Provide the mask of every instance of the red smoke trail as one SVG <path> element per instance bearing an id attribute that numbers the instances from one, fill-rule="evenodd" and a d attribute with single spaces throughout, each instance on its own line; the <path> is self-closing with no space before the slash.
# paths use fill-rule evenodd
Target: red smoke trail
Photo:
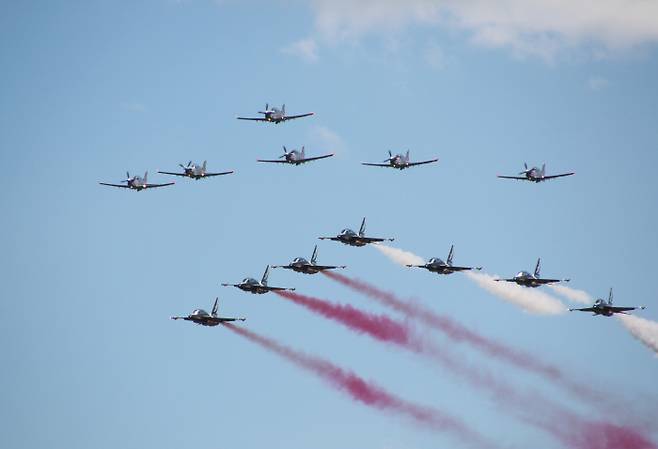
<path id="1" fill-rule="evenodd" d="M 391 293 L 383 291 L 367 283 L 340 274 L 322 271 L 322 273 L 344 285 L 377 300 L 381 303 L 412 318 L 417 319 L 427 325 L 441 332 L 453 341 L 466 342 L 497 359 L 507 362 L 524 370 L 530 371 L 550 380 L 561 384 L 571 393 L 586 401 L 598 406 L 611 405 L 605 396 L 584 385 L 577 384 L 570 380 L 560 368 L 543 362 L 530 354 L 524 353 L 472 331 L 461 324 L 449 318 L 438 314 L 418 304 L 403 301 Z"/>
<path id="2" fill-rule="evenodd" d="M 333 320 L 337 321 L 351 329 L 361 333 L 365 333 L 378 340 L 389 343 L 393 343 L 404 348 L 420 354 L 428 355 L 461 379 L 467 380 L 472 386 L 483 389 L 493 396 L 497 401 L 521 414 L 524 419 L 564 441 L 568 440 L 574 444 L 583 441 L 589 441 L 585 435 L 590 435 L 590 425 L 567 410 L 537 394 L 523 394 L 519 389 L 496 378 L 486 371 L 472 366 L 457 358 L 428 341 L 421 340 L 407 325 L 383 315 L 376 315 L 345 304 L 338 304 L 317 298 L 286 291 L 276 291 L 278 295 Z M 604 423 L 607 428 L 599 424 L 599 428 L 610 432 L 614 429 L 620 429 L 636 439 L 628 439 L 629 446 L 620 446 L 616 449 L 642 449 L 646 446 L 636 446 L 629 443 L 648 440 L 635 429 Z M 556 417 L 549 422 L 543 415 L 551 414 Z M 583 449 L 594 449 L 600 446 L 578 446 Z M 565 429 L 569 429 L 569 433 L 565 434 Z M 557 421 L 561 425 L 553 425 Z"/>
<path id="3" fill-rule="evenodd" d="M 393 411 L 411 418 L 416 422 L 434 430 L 450 432 L 459 439 L 475 447 L 493 448 L 497 447 L 485 439 L 459 419 L 433 408 L 420 405 L 400 398 L 372 383 L 365 380 L 354 373 L 345 370 L 328 361 L 299 352 L 258 334 L 237 326 L 227 323 L 222 323 L 225 327 L 237 334 L 273 352 L 299 367 L 316 374 L 336 388 L 345 392 L 355 400 L 371 407 L 381 410 Z"/>

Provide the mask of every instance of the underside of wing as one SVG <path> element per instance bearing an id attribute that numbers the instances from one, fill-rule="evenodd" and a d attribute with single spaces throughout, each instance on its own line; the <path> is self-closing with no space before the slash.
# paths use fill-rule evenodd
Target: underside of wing
<path id="1" fill-rule="evenodd" d="M 262 160 L 258 159 L 257 162 L 270 163 L 274 163 L 285 164 L 290 163 L 286 160 Z"/>
<path id="2" fill-rule="evenodd" d="M 595 309 L 592 307 L 587 307 L 585 308 L 577 308 L 569 309 L 570 311 L 574 311 L 591 312 L 595 312 Z"/>
<path id="3" fill-rule="evenodd" d="M 392 167 L 390 164 L 386 163 L 362 163 L 362 165 L 368 166 L 385 167 Z"/>
<path id="4" fill-rule="evenodd" d="M 239 120 L 259 121 L 268 121 L 264 118 L 260 117 L 235 117 Z"/>
<path id="5" fill-rule="evenodd" d="M 558 279 L 544 279 L 538 278 L 540 279 L 534 279 L 533 282 L 540 284 L 546 284 L 562 282 L 564 280 Z"/>
<path id="6" fill-rule="evenodd" d="M 608 308 L 614 313 L 620 313 L 622 312 L 635 310 L 638 307 L 624 307 L 612 306 Z"/>
<path id="7" fill-rule="evenodd" d="M 450 266 L 449 269 L 453 271 L 466 271 L 471 270 L 474 268 L 472 267 L 468 267 L 454 266 Z"/>
<path id="8" fill-rule="evenodd" d="M 312 112 L 309 113 L 301 114 L 299 115 L 285 116 L 283 120 L 289 120 L 301 118 L 311 116 L 315 114 Z"/>
<path id="9" fill-rule="evenodd" d="M 226 175 L 234 173 L 234 171 L 229 171 L 225 172 L 211 173 L 207 173 L 203 176 L 207 177 L 211 177 L 216 176 Z"/>
<path id="10" fill-rule="evenodd" d="M 333 156 L 335 154 L 331 153 L 333 154 L 329 154 L 315 157 L 306 158 L 296 161 L 298 163 L 303 163 L 317 160 L 322 159 L 328 158 Z"/>
<path id="11" fill-rule="evenodd" d="M 329 270 L 341 268 L 346 268 L 343 266 L 336 266 L 318 265 L 313 265 L 313 268 L 319 270 Z"/>
<path id="12" fill-rule="evenodd" d="M 572 172 L 571 173 L 567 173 L 555 175 L 545 176 L 542 178 L 545 180 L 557 178 L 569 176 L 576 174 Z"/>
<path id="13" fill-rule="evenodd" d="M 527 178 L 525 177 L 513 176 L 509 176 L 499 175 L 496 177 L 503 179 L 508 179 L 523 180 L 527 180 Z"/>
<path id="14" fill-rule="evenodd" d="M 167 172 L 162 171 L 158 171 L 159 174 L 162 174 L 171 175 L 184 177 L 187 176 L 185 173 Z"/>
<path id="15" fill-rule="evenodd" d="M 427 164 L 436 162 L 438 161 L 438 157 L 437 159 L 428 160 L 426 161 L 412 162 L 408 163 L 407 167 L 412 167 L 414 166 Z"/>
<path id="16" fill-rule="evenodd" d="M 100 185 L 116 187 L 121 188 L 129 188 L 129 186 L 124 184 L 114 184 L 99 182 Z"/>
<path id="17" fill-rule="evenodd" d="M 390 239 L 385 238 L 365 237 L 358 237 L 357 240 L 368 243 L 373 243 L 382 242 Z"/>
<path id="18" fill-rule="evenodd" d="M 157 184 L 148 184 L 144 187 L 145 189 L 163 187 L 173 185 L 176 183 L 172 182 L 171 183 Z"/>

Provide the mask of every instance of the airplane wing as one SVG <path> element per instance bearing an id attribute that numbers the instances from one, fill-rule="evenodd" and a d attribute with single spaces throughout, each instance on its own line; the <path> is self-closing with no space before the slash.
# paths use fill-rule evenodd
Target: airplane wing
<path id="1" fill-rule="evenodd" d="M 262 160 L 258 159 L 257 162 L 272 163 L 288 164 L 291 163 L 284 159 L 272 160 Z"/>
<path id="2" fill-rule="evenodd" d="M 510 278 L 512 279 L 494 279 L 494 281 L 499 282 L 503 281 L 504 282 L 516 282 L 516 279 Z"/>
<path id="3" fill-rule="evenodd" d="M 146 184 L 145 189 L 163 187 L 173 185 L 176 183 L 172 182 L 171 183 L 157 184 Z"/>
<path id="4" fill-rule="evenodd" d="M 129 188 L 129 186 L 125 184 L 114 184 L 99 182 L 100 185 L 116 187 L 121 188 Z"/>
<path id="5" fill-rule="evenodd" d="M 499 175 L 496 177 L 503 179 L 507 179 L 524 180 L 529 180 L 525 177 L 515 176 L 509 176 Z"/>
<path id="6" fill-rule="evenodd" d="M 177 176 L 186 177 L 187 175 L 183 173 L 167 172 L 162 171 L 158 171 L 159 174 L 164 174 Z"/>
<path id="7" fill-rule="evenodd" d="M 376 243 L 386 241 L 394 241 L 394 239 L 392 238 L 384 238 L 364 237 L 357 237 L 357 240 L 367 243 Z"/>
<path id="8" fill-rule="evenodd" d="M 306 158 L 296 161 L 298 163 L 304 163 L 316 160 L 332 157 L 335 154 L 331 153 L 326 155 L 314 157 Z"/>
<path id="9" fill-rule="evenodd" d="M 420 265 L 407 264 L 406 267 L 424 268 L 427 268 L 427 265 L 426 264 Z"/>
<path id="10" fill-rule="evenodd" d="M 240 321 L 244 321 L 247 319 L 245 318 L 229 318 L 221 317 L 217 317 L 212 320 L 218 323 L 229 322 Z"/>
<path id="11" fill-rule="evenodd" d="M 240 120 L 259 121 L 267 121 L 267 119 L 260 117 L 236 117 L 236 119 Z"/>
<path id="12" fill-rule="evenodd" d="M 268 286 L 265 288 L 269 291 L 283 291 L 287 290 L 289 291 L 293 291 L 296 289 L 294 288 L 275 287 L 273 287 Z"/>
<path id="13" fill-rule="evenodd" d="M 622 313 L 627 311 L 631 311 L 639 308 L 642 309 L 645 307 L 623 307 L 613 306 L 609 306 L 608 309 L 614 313 Z"/>
<path id="14" fill-rule="evenodd" d="M 330 240 L 335 241 L 339 241 L 341 240 L 337 237 L 318 237 L 318 239 L 323 240 Z"/>
<path id="15" fill-rule="evenodd" d="M 335 266 L 317 265 L 313 265 L 313 268 L 320 270 L 326 270 L 339 269 L 343 269 L 347 267 L 345 266 Z"/>
<path id="16" fill-rule="evenodd" d="M 595 312 L 596 309 L 593 307 L 588 307 L 584 308 L 570 308 L 569 311 L 574 311 L 591 312 Z"/>
<path id="17" fill-rule="evenodd" d="M 301 115 L 284 116 L 283 121 L 284 121 L 301 118 L 314 115 L 314 112 L 309 112 L 311 113 L 299 114 Z"/>
<path id="18" fill-rule="evenodd" d="M 203 176 L 206 177 L 210 177 L 217 176 L 226 175 L 234 173 L 234 171 L 229 171 L 225 172 L 211 173 L 207 173 Z"/>
<path id="19" fill-rule="evenodd" d="M 573 172 L 571 172 L 569 173 L 560 174 L 556 175 L 544 176 L 543 179 L 546 180 L 550 179 L 563 177 L 570 176 L 576 174 Z"/>
<path id="20" fill-rule="evenodd" d="M 482 268 L 480 267 L 466 267 L 454 266 L 450 266 L 449 269 L 456 272 L 462 271 L 466 271 L 476 269 L 474 270 L 479 270 Z"/>
<path id="21" fill-rule="evenodd" d="M 540 284 L 546 284 L 562 282 L 569 282 L 569 279 L 544 279 L 538 278 L 540 279 L 534 279 L 533 282 Z"/>
<path id="22" fill-rule="evenodd" d="M 385 167 L 393 167 L 388 163 L 362 163 L 362 165 L 368 166 Z"/>
<path id="23" fill-rule="evenodd" d="M 438 161 L 438 157 L 437 159 L 427 160 L 428 161 L 411 162 L 407 164 L 407 167 L 412 167 L 414 166 L 427 164 L 436 162 Z"/>

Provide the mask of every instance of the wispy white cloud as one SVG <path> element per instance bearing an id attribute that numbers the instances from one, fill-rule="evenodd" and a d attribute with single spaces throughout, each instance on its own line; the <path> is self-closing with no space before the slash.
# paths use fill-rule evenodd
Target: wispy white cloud
<path id="1" fill-rule="evenodd" d="M 441 70 L 445 68 L 447 64 L 447 59 L 445 53 L 442 48 L 438 43 L 434 41 L 429 41 L 423 53 L 424 59 L 427 64 L 432 68 L 437 70 Z"/>
<path id="2" fill-rule="evenodd" d="M 327 127 L 315 125 L 309 129 L 309 143 L 318 147 L 318 151 L 323 151 L 332 152 L 338 155 L 346 152 L 347 147 L 343 139 L 336 133 Z"/>
<path id="3" fill-rule="evenodd" d="M 511 49 L 516 54 L 537 56 L 546 60 L 553 58 L 560 50 L 582 46 L 598 53 L 602 51 L 615 51 L 643 45 L 658 43 L 658 1 L 603 0 L 502 0 L 494 2 L 483 0 L 309 0 L 315 19 L 315 31 L 325 42 L 332 43 L 355 39 L 368 34 L 378 34 L 386 36 L 411 26 L 444 27 L 462 30 L 470 34 L 472 42 L 478 45 Z"/>
<path id="4" fill-rule="evenodd" d="M 317 62 L 319 58 L 318 53 L 318 47 L 316 41 L 312 38 L 304 38 L 289 45 L 282 48 L 281 52 L 298 57 L 306 62 L 311 63 Z"/>
<path id="5" fill-rule="evenodd" d="M 590 90 L 597 91 L 604 89 L 608 87 L 610 83 L 606 78 L 598 77 L 590 77 L 587 82 L 587 86 Z"/>

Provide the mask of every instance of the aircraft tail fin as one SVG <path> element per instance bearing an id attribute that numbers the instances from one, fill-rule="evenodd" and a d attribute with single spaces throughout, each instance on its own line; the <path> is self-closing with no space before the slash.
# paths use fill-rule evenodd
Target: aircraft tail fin
<path id="1" fill-rule="evenodd" d="M 305 157 L 305 148 L 306 147 L 302 146 L 301 151 L 301 158 L 304 159 Z"/>
<path id="2" fill-rule="evenodd" d="M 267 265 L 266 269 L 263 275 L 261 282 L 263 285 L 267 285 L 268 281 L 270 267 L 271 266 Z"/>
<path id="3" fill-rule="evenodd" d="M 146 171 L 144 175 L 144 176 L 143 180 L 146 185 L 148 181 L 147 179 L 148 175 L 148 171 Z"/>
<path id="4" fill-rule="evenodd" d="M 541 267 L 540 264 L 541 260 L 539 257 L 535 268 L 534 275 L 535 277 L 539 277 L 540 275 L 540 271 Z"/>
<path id="5" fill-rule="evenodd" d="M 545 163 L 543 164 L 542 165 L 541 176 L 544 176 L 545 175 L 545 171 L 546 165 Z"/>
<path id="6" fill-rule="evenodd" d="M 613 291 L 612 286 L 609 291 L 609 295 L 608 302 L 609 305 L 612 305 L 613 301 Z"/>
<path id="7" fill-rule="evenodd" d="M 452 265 L 453 256 L 454 252 L 454 245 L 451 245 L 451 246 L 448 257 L 447 258 L 446 262 L 448 265 Z"/>
<path id="8" fill-rule="evenodd" d="M 316 263 L 317 255 L 317 245 L 315 245 L 312 255 L 311 260 L 311 264 L 315 264 Z"/>
<path id="9" fill-rule="evenodd" d="M 205 160 L 204 159 L 202 167 L 202 170 L 205 174 L 207 163 L 207 161 Z"/>
<path id="10" fill-rule="evenodd" d="M 216 297 L 214 304 L 212 309 L 211 316 L 216 317 L 218 312 L 218 297 Z"/>
<path id="11" fill-rule="evenodd" d="M 405 162 L 409 162 L 410 158 L 410 150 L 407 150 L 405 157 Z"/>
<path id="12" fill-rule="evenodd" d="M 359 236 L 363 236 L 365 234 L 366 226 L 366 217 L 364 217 L 361 224 L 359 231 Z"/>
<path id="13" fill-rule="evenodd" d="M 285 115 L 285 104 L 283 104 L 282 107 L 282 111 L 280 111 L 284 114 L 282 115 Z"/>

